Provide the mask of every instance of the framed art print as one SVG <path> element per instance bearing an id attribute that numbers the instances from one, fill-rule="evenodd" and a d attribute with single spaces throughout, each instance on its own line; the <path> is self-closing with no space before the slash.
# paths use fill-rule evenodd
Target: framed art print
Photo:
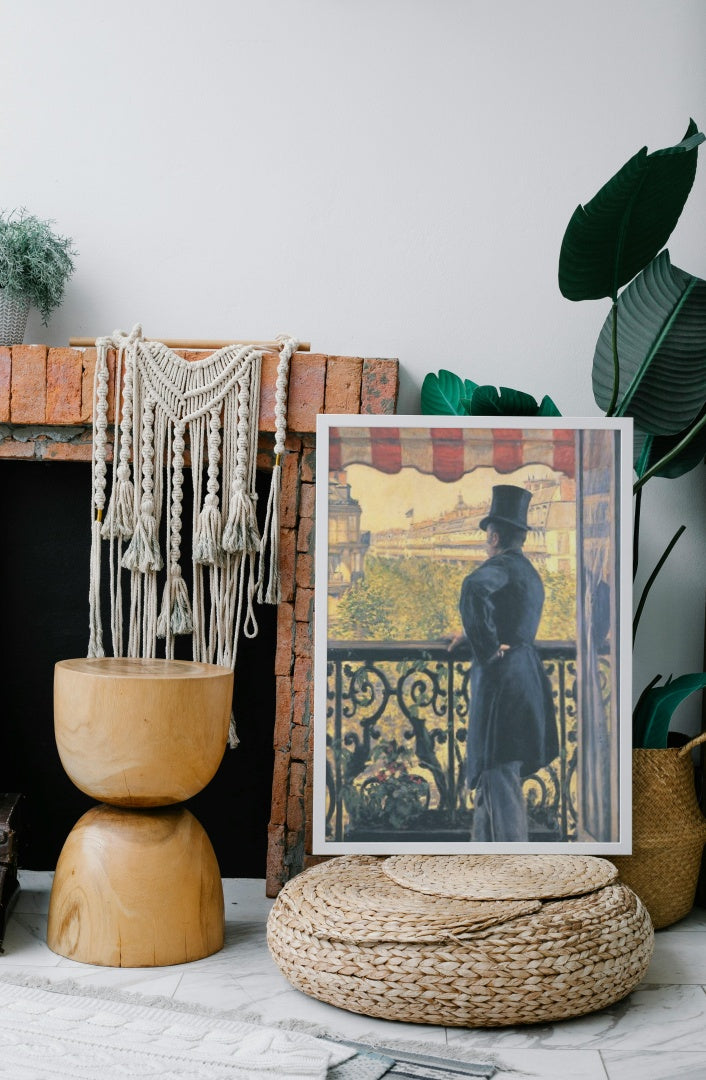
<path id="1" fill-rule="evenodd" d="M 631 845 L 631 420 L 602 419 L 319 415 L 317 431 L 317 465 L 313 853 L 628 853 Z"/>

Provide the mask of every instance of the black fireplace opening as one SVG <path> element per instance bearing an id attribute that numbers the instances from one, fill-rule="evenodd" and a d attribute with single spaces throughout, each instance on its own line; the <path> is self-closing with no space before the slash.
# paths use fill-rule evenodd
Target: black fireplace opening
<path id="1" fill-rule="evenodd" d="M 53 674 L 57 660 L 85 656 L 88 642 L 88 591 L 91 473 L 89 463 L 4 461 L 0 465 L 0 495 L 2 499 L 2 526 L 0 530 L 1 619 L 0 634 L 0 791 L 23 793 L 25 832 L 19 864 L 26 869 L 53 870 L 66 836 L 80 816 L 96 802 L 75 788 L 63 771 L 53 736 Z M 259 634 L 253 639 L 241 637 L 235 674 L 234 707 L 240 744 L 236 750 L 227 750 L 215 777 L 204 790 L 185 804 L 204 826 L 214 847 L 223 877 L 264 877 L 271 798 L 275 704 L 274 660 L 276 644 L 276 606 L 256 605 Z M 270 474 L 258 473 L 258 511 L 264 511 Z M 185 637 L 177 639 L 176 658 L 190 659 L 191 641 Z M 189 483 L 184 491 L 184 522 L 190 522 Z M 185 529 L 181 552 L 190 551 L 190 539 Z M 189 556 L 181 558 L 188 579 Z"/>

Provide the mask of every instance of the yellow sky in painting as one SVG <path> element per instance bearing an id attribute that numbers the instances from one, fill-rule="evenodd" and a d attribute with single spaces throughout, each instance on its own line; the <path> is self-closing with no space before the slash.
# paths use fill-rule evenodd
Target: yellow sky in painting
<path id="1" fill-rule="evenodd" d="M 498 474 L 493 468 L 479 468 L 456 482 L 446 483 L 431 475 L 423 474 L 412 468 L 405 468 L 395 475 L 385 474 L 367 465 L 350 465 L 346 471 L 352 495 L 361 505 L 361 530 L 375 532 L 409 526 L 408 510 L 414 509 L 414 521 L 436 516 L 455 507 L 460 493 L 469 506 L 484 502 L 490 505 L 493 484 L 499 483 L 522 484 L 527 478 L 549 478 L 560 475 L 546 466 L 536 465 L 523 467 L 512 474 Z"/>

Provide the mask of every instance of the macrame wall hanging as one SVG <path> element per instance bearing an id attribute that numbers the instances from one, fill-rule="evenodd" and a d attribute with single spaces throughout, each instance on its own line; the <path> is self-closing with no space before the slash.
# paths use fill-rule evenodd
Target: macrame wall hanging
<path id="1" fill-rule="evenodd" d="M 234 667 L 240 633 L 252 638 L 258 633 L 253 602 L 279 603 L 280 595 L 278 555 L 281 458 L 284 453 L 289 362 L 298 345 L 294 338 L 278 338 L 280 353 L 276 385 L 274 465 L 263 534 L 258 531 L 255 487 L 262 352 L 253 346 L 229 345 L 197 361 L 187 361 L 162 343 L 144 339 L 139 325 L 128 336 L 122 332 L 98 339 L 94 389 L 94 415 L 89 657 L 105 656 L 100 595 L 102 561 L 107 547 L 112 651 L 114 656 L 173 658 L 176 635 L 191 635 L 193 660 Z M 182 507 L 187 439 L 190 456 L 193 494 L 191 595 L 182 574 Z M 109 349 L 116 349 L 114 411 L 115 435 L 110 499 L 106 510 Z M 124 610 L 122 581 L 129 579 L 129 610 Z M 162 553 L 158 536 L 164 515 L 166 544 Z M 238 743 L 232 724 L 229 742 Z"/>

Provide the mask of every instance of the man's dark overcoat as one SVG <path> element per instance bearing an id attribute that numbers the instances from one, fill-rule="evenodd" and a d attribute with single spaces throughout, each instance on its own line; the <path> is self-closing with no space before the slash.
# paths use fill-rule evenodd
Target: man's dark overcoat
<path id="1" fill-rule="evenodd" d="M 550 684 L 534 646 L 544 600 L 544 590 L 539 574 L 520 550 L 508 550 L 490 558 L 464 580 L 461 591 L 460 610 L 464 631 L 470 643 L 473 657 L 471 673 L 471 702 L 468 735 L 468 785 L 476 788 L 480 772 L 508 761 L 520 760 L 522 776 L 530 775 L 553 760 L 558 754 L 558 737 Z M 496 656 L 500 644 L 512 646 L 501 659 Z"/>

